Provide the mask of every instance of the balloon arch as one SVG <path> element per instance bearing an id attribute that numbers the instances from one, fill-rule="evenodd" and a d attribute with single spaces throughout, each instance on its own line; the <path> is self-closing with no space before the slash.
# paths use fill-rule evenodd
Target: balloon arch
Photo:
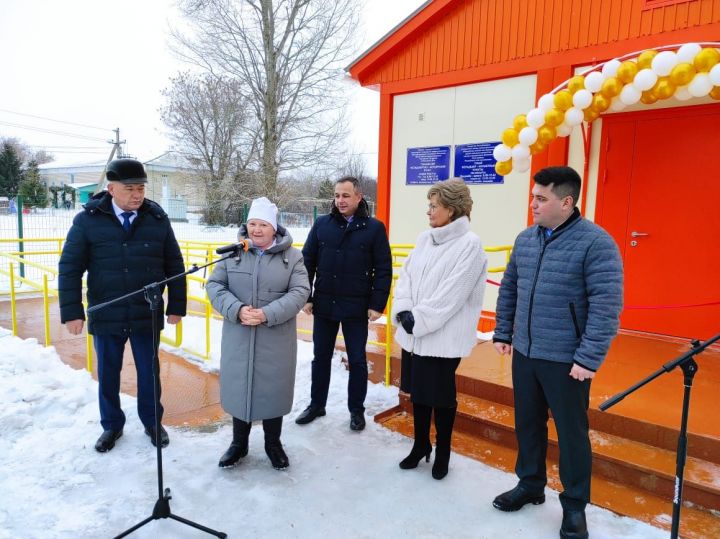
<path id="1" fill-rule="evenodd" d="M 514 118 L 513 125 L 502 133 L 502 143 L 494 147 L 493 155 L 496 161 L 495 170 L 502 177 L 513 171 L 524 173 L 530 169 L 530 156 L 542 152 L 555 138 L 568 136 L 576 126 L 584 121 L 589 124 L 607 110 L 616 112 L 636 103 L 650 104 L 673 97 L 680 101 L 707 96 L 720 101 L 720 42 L 676 44 L 632 53 L 595 66 L 565 81 L 551 92 L 540 97 L 535 108 Z"/>

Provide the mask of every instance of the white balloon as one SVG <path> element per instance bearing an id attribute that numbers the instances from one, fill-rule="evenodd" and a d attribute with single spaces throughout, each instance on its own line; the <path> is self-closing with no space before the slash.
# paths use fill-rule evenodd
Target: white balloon
<path id="1" fill-rule="evenodd" d="M 642 92 L 633 84 L 626 84 L 623 88 L 619 96 L 619 100 L 626 105 L 632 105 L 636 103 L 640 100 Z"/>
<path id="2" fill-rule="evenodd" d="M 528 112 L 526 116 L 526 120 L 529 126 L 536 128 L 540 127 L 544 124 L 545 118 L 545 112 L 539 108 L 535 108 Z"/>
<path id="3" fill-rule="evenodd" d="M 654 86 L 657 81 L 658 75 L 651 69 L 647 68 L 641 70 L 636 74 L 632 83 L 640 92 L 648 90 Z"/>
<path id="4" fill-rule="evenodd" d="M 592 99 L 592 93 L 587 89 L 581 89 L 576 92 L 573 96 L 573 103 L 575 108 L 582 110 L 586 108 L 591 105 Z"/>
<path id="5" fill-rule="evenodd" d="M 498 162 L 502 162 L 511 159 L 511 148 L 506 145 L 501 143 L 496 146 L 493 151 L 493 155 L 494 159 Z"/>
<path id="6" fill-rule="evenodd" d="M 720 63 L 718 63 L 710 70 L 708 74 L 711 81 L 715 86 L 720 86 Z"/>
<path id="7" fill-rule="evenodd" d="M 597 71 L 594 71 L 585 76 L 585 88 L 591 92 L 595 93 L 599 91 L 605 79 L 602 73 Z"/>
<path id="8" fill-rule="evenodd" d="M 687 101 L 693 97 L 689 90 L 687 85 L 683 86 L 677 88 L 674 96 L 677 100 L 682 101 Z"/>
<path id="9" fill-rule="evenodd" d="M 565 137 L 571 134 L 573 127 L 565 123 L 562 124 L 556 128 L 557 136 L 560 137 Z"/>
<path id="10" fill-rule="evenodd" d="M 527 126 L 520 131 L 519 135 L 519 139 L 520 143 L 526 146 L 529 146 L 535 143 L 538 137 L 537 131 L 534 127 Z"/>
<path id="11" fill-rule="evenodd" d="M 538 108 L 546 112 L 554 107 L 554 94 L 550 93 L 548 94 L 544 94 L 538 101 Z"/>
<path id="12" fill-rule="evenodd" d="M 512 148 L 512 155 L 513 163 L 527 159 L 529 159 L 530 155 L 530 151 L 528 147 L 522 144 L 518 144 Z"/>
<path id="13" fill-rule="evenodd" d="M 671 51 L 664 51 L 659 53 L 653 58 L 651 66 L 653 71 L 659 76 L 667 76 L 678 63 L 677 55 Z"/>
<path id="14" fill-rule="evenodd" d="M 602 68 L 602 74 L 606 79 L 615 76 L 617 72 L 618 68 L 622 63 L 616 59 L 612 59 L 604 64 Z"/>
<path id="15" fill-rule="evenodd" d="M 609 111 L 616 112 L 622 111 L 622 110 L 626 108 L 627 104 L 623 103 L 619 96 L 613 99 L 609 108 Z"/>
<path id="16" fill-rule="evenodd" d="M 530 168 L 531 163 L 529 158 L 523 160 L 517 161 L 513 161 L 513 171 L 520 173 L 527 172 Z"/>
<path id="17" fill-rule="evenodd" d="M 583 121 L 584 117 L 583 111 L 576 107 L 572 107 L 566 111 L 565 116 L 565 123 L 570 127 L 578 125 Z"/>
<path id="18" fill-rule="evenodd" d="M 678 50 L 676 55 L 678 59 L 678 63 L 690 63 L 692 64 L 695 57 L 701 50 L 702 48 L 699 44 L 695 43 L 688 43 L 681 46 Z"/>
<path id="19" fill-rule="evenodd" d="M 713 85 L 707 73 L 697 73 L 688 86 L 688 90 L 690 94 L 694 97 L 703 97 L 707 95 L 711 90 Z"/>

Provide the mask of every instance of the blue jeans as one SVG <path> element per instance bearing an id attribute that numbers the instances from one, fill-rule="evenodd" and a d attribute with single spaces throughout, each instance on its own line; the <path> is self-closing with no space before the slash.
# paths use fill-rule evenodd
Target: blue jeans
<path id="1" fill-rule="evenodd" d="M 126 335 L 94 335 L 94 344 L 98 360 L 99 404 L 101 420 L 101 424 L 104 430 L 121 430 L 125 423 L 125 415 L 120 406 L 120 377 L 126 341 L 130 340 L 131 347 L 137 374 L 137 408 L 140 419 L 147 428 L 155 425 L 155 410 L 153 364 L 153 340 L 151 332 Z M 163 409 L 162 405 L 158 402 L 160 418 L 162 419 Z"/>
<path id="2" fill-rule="evenodd" d="M 338 321 L 314 315 L 313 328 L 314 358 L 312 362 L 312 375 L 311 404 L 316 407 L 325 407 L 327 399 L 331 374 L 331 361 L 339 328 L 341 323 L 349 364 L 348 399 L 348 408 L 350 412 L 363 412 L 365 399 L 367 391 L 368 370 L 365 350 L 368 336 L 368 320 L 350 320 Z"/>

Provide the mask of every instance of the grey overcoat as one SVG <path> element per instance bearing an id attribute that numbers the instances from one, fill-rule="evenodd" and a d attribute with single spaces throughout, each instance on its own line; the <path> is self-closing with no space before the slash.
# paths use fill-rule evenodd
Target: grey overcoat
<path id="1" fill-rule="evenodd" d="M 300 251 L 292 247 L 292 237 L 282 226 L 278 226 L 274 246 L 261 253 L 255 248 L 217 264 L 208 281 L 206 288 L 209 299 L 214 307 L 224 318 L 221 349 L 221 404 L 224 410 L 233 416 L 244 421 L 267 419 L 283 416 L 291 410 L 293 401 L 297 353 L 296 317 L 308 298 L 310 290 L 307 274 Z M 237 316 L 243 305 L 262 308 L 268 321 L 258 326 L 242 325 Z M 242 238 L 247 234 L 243 224 L 239 232 Z"/>

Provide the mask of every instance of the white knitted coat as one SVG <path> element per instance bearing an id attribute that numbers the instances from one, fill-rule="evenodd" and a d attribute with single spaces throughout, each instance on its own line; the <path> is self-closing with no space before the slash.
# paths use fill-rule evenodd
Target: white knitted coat
<path id="1" fill-rule="evenodd" d="M 415 319 L 413 334 L 409 335 L 398 323 L 395 338 L 404 350 L 423 356 L 446 357 L 451 358 L 468 356 L 477 342 L 477 325 L 482 309 L 488 262 L 479 237 L 470 230 L 469 219 L 464 216 L 442 227 L 433 228 L 420 234 L 415 248 L 407 259 L 400 273 L 395 289 L 391 316 L 395 324 L 397 312 L 411 311 Z"/>

